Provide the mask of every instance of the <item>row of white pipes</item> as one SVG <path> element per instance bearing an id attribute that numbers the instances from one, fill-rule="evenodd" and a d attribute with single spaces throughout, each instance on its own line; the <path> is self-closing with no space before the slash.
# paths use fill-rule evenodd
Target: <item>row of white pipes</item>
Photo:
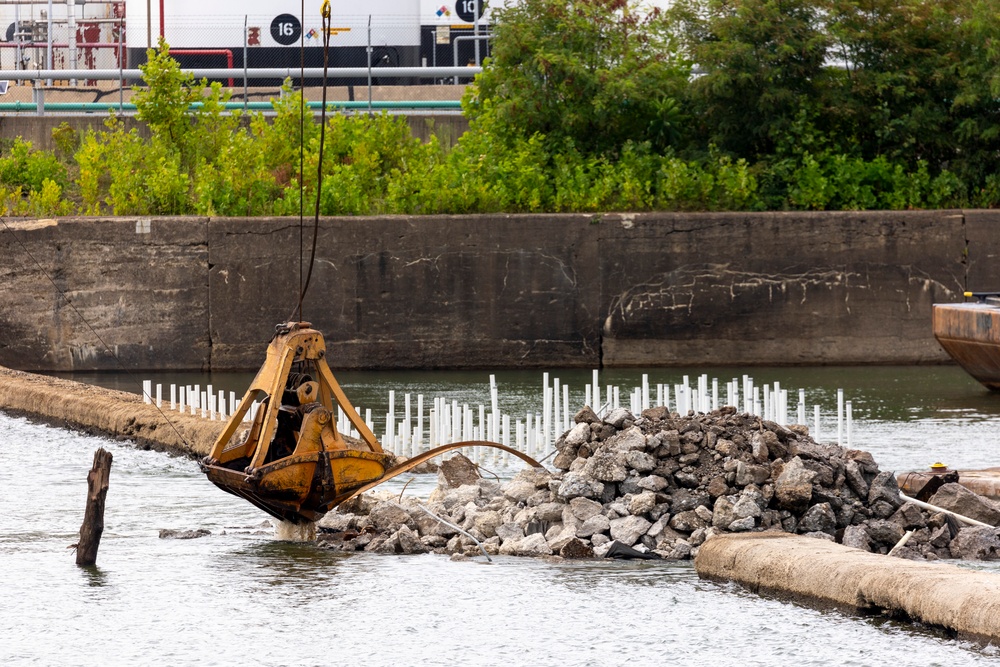
<path id="1" fill-rule="evenodd" d="M 390 390 L 381 441 L 384 448 L 400 455 L 410 457 L 441 445 L 464 441 L 484 440 L 504 444 L 535 458 L 543 458 L 551 454 L 556 440 L 571 427 L 575 409 L 570 397 L 570 387 L 543 372 L 541 410 L 525 411 L 523 419 L 501 411 L 496 376 L 490 375 L 490 405 L 472 406 L 438 396 L 427 402 L 423 394 L 402 394 L 402 413 L 397 412 L 396 391 Z M 783 425 L 794 423 L 806 425 L 808 415 L 804 389 L 798 389 L 796 420 L 789 420 L 788 390 L 776 383 L 757 387 L 749 376 L 724 383 L 725 399 L 721 398 L 719 381 L 702 374 L 692 387 L 689 376 L 684 376 L 680 384 L 655 384 L 655 402 L 648 374 L 643 374 L 641 385 L 627 394 L 629 410 L 636 416 L 652 405 L 663 406 L 680 414 L 711 412 L 723 405 L 737 406 L 740 410 Z M 170 384 L 169 389 L 169 409 L 210 419 L 227 419 L 238 402 L 234 392 L 217 391 L 211 386 Z M 592 383 L 585 385 L 584 404 L 594 406 L 594 397 L 603 398 L 595 411 L 602 416 L 622 406 L 620 386 L 607 385 L 602 389 L 598 381 L 598 370 L 593 370 Z M 837 389 L 837 443 L 852 447 L 853 403 L 844 400 L 844 390 Z M 508 463 L 510 455 L 492 448 L 476 447 L 465 453 L 481 463 Z M 165 408 L 163 385 L 143 381 L 144 402 Z M 337 427 L 340 432 L 359 438 L 343 409 L 337 408 Z M 821 437 L 820 405 L 813 405 L 811 435 L 818 442 Z M 374 434 L 377 430 L 371 410 L 357 407 L 357 412 Z M 252 420 L 259 406 L 256 401 L 244 419 Z"/>

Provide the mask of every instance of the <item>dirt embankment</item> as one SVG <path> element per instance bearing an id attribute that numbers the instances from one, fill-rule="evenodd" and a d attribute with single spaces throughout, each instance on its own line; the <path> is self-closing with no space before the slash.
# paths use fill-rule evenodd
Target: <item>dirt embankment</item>
<path id="1" fill-rule="evenodd" d="M 57 378 L 22 372 L 0 367 L 0 409 L 12 414 L 19 414 L 60 426 L 66 426 L 110 438 L 134 440 L 139 446 L 193 456 L 207 456 L 212 444 L 225 425 L 223 421 L 212 421 L 144 403 L 140 396 Z"/>

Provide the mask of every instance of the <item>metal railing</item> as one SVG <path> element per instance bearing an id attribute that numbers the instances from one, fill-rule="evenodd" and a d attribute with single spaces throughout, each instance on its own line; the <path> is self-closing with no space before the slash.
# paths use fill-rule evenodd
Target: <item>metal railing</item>
<path id="1" fill-rule="evenodd" d="M 96 69 L 90 70 L 39 69 L 35 70 L 0 70 L 0 81 L 29 81 L 34 83 L 31 102 L 0 102 L 0 112 L 23 113 L 33 109 L 40 116 L 49 111 L 88 113 L 115 109 L 122 113 L 135 112 L 135 105 L 124 101 L 121 95 L 118 102 L 46 102 L 43 81 L 83 79 L 99 81 L 119 81 L 120 91 L 125 89 L 126 82 L 141 81 L 143 75 L 139 69 Z M 355 109 L 361 108 L 402 110 L 415 109 L 459 110 L 460 102 L 456 100 L 438 100 L 388 101 L 371 99 L 371 86 L 373 81 L 414 81 L 453 78 L 457 81 L 459 77 L 470 79 L 483 70 L 479 67 L 392 67 L 372 68 L 360 67 L 330 68 L 325 75 L 330 84 L 347 80 L 365 80 L 369 86 L 369 100 L 328 101 L 328 108 Z M 291 80 L 292 84 L 321 81 L 324 73 L 322 68 L 209 68 L 181 69 L 198 79 L 242 81 L 245 95 L 252 80 Z M 225 107 L 230 110 L 271 110 L 270 102 L 251 102 L 245 98 L 245 102 L 228 102 Z M 310 108 L 320 108 L 321 103 L 309 102 Z"/>

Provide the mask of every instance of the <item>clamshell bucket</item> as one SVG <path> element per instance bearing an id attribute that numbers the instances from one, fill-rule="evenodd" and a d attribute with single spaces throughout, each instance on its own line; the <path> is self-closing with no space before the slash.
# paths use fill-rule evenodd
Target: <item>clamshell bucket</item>
<path id="1" fill-rule="evenodd" d="M 276 334 L 268 346 L 266 360 L 201 466 L 210 480 L 225 491 L 241 497 L 279 519 L 296 523 L 315 521 L 337 505 L 352 497 L 447 451 L 474 445 L 501 448 L 538 468 L 537 461 L 501 444 L 480 441 L 454 443 L 432 449 L 395 466 L 396 456 L 385 451 L 344 394 L 325 360 L 326 352 L 324 336 L 307 322 L 290 322 L 276 326 Z M 334 408 L 339 407 L 360 436 L 359 440 L 338 433 Z M 248 425 L 244 421 L 255 402 L 259 407 Z"/>

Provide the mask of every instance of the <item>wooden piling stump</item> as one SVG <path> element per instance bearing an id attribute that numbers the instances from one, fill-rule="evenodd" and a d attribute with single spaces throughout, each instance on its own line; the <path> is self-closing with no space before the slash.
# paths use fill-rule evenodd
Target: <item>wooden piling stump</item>
<path id="1" fill-rule="evenodd" d="M 76 562 L 77 566 L 91 566 L 95 564 L 99 545 L 104 527 L 104 520 L 105 500 L 109 485 L 110 470 L 113 458 L 112 454 L 100 447 L 95 453 L 93 465 L 88 475 L 88 494 L 84 520 L 80 532 L 80 540 L 77 547 Z"/>

